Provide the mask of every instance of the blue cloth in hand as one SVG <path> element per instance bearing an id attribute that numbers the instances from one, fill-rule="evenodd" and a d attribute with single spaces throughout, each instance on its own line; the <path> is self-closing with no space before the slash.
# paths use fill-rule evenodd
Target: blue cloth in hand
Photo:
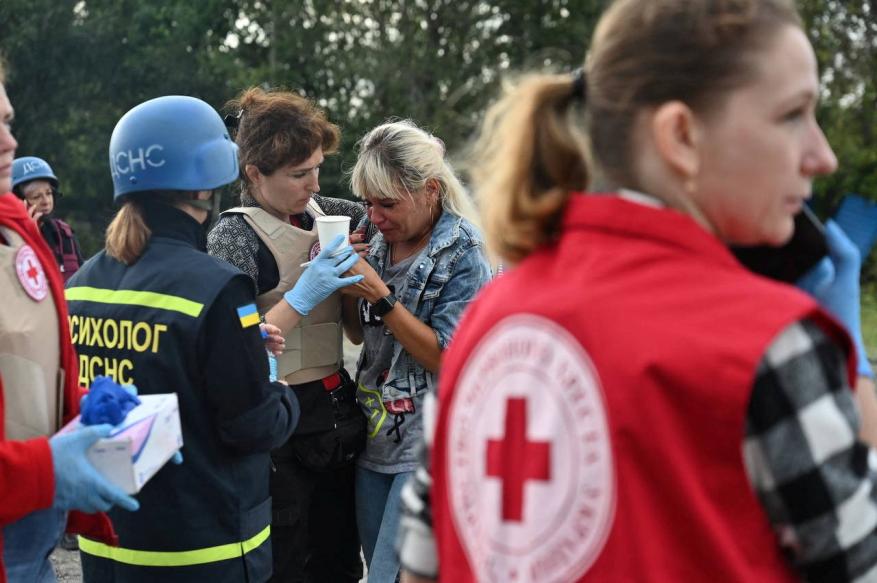
<path id="1" fill-rule="evenodd" d="M 117 425 L 123 421 L 127 414 L 141 402 L 137 396 L 108 377 L 98 376 L 93 381 L 87 398 L 82 402 L 81 421 L 83 425 L 93 425 L 104 424 Z"/>

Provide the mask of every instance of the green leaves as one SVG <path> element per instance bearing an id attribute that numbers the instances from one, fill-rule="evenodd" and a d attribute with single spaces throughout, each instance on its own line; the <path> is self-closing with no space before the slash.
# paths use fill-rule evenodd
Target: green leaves
<path id="1" fill-rule="evenodd" d="M 349 197 L 346 174 L 355 159 L 355 143 L 367 130 L 391 117 L 413 119 L 442 138 L 452 156 L 465 148 L 504 74 L 522 69 L 571 70 L 580 65 L 604 0 L 198 0 L 3 0 L 0 4 L 0 45 L 11 65 L 7 88 L 15 109 L 19 154 L 44 156 L 58 172 L 65 195 L 58 212 L 75 226 L 89 255 L 99 248 L 104 227 L 113 210 L 107 155 L 109 137 L 118 117 L 138 102 L 164 94 L 196 95 L 218 108 L 248 85 L 280 86 L 299 91 L 316 100 L 343 129 L 341 153 L 328 159 L 321 177 L 322 194 Z M 841 162 L 840 172 L 817 183 L 817 196 L 827 204 L 849 190 L 877 198 L 877 46 L 875 0 L 799 0 L 822 69 L 826 90 L 819 116 Z M 222 200 L 231 204 L 230 191 Z"/>

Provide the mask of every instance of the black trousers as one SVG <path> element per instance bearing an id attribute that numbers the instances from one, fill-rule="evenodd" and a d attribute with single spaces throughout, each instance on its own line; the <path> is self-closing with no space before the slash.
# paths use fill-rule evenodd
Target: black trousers
<path id="1" fill-rule="evenodd" d="M 273 574 L 271 581 L 278 583 L 357 583 L 363 575 L 359 541 L 355 515 L 354 488 L 354 465 L 331 471 L 316 471 L 304 468 L 287 449 L 283 447 L 271 454 L 273 464 L 270 487 L 273 500 L 272 542 Z"/>

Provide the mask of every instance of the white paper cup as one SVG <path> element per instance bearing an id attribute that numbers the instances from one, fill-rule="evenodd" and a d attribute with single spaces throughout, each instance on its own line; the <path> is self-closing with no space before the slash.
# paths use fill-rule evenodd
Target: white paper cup
<path id="1" fill-rule="evenodd" d="M 346 216 L 320 216 L 315 219 L 318 235 L 321 250 L 326 249 L 337 235 L 344 235 L 345 239 L 341 246 L 343 247 L 349 244 L 349 235 L 350 217 Z"/>

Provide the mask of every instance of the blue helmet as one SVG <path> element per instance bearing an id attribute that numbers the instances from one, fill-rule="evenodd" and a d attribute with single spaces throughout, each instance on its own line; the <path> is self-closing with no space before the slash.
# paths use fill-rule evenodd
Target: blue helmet
<path id="1" fill-rule="evenodd" d="M 37 157 L 30 156 L 14 159 L 12 166 L 12 187 L 14 191 L 18 185 L 38 179 L 46 180 L 57 190 L 59 182 L 52 169 L 46 161 Z"/>
<path id="2" fill-rule="evenodd" d="M 200 99 L 184 96 L 164 96 L 147 101 L 128 111 L 116 124 L 110 141 L 109 159 L 114 188 L 114 200 L 135 192 L 168 190 L 191 191 L 212 190 L 234 181 L 238 176 L 239 169 L 236 144 L 232 141 L 220 116 L 212 107 Z"/>

